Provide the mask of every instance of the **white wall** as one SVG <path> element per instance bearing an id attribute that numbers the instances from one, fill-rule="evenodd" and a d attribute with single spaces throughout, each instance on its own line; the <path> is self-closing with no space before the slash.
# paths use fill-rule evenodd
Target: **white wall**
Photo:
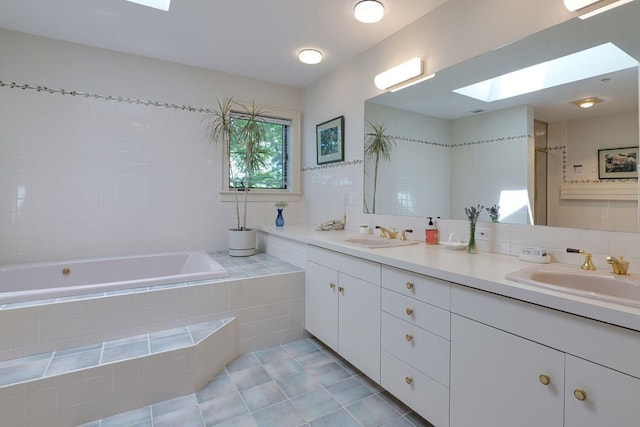
<path id="1" fill-rule="evenodd" d="M 379 161 L 378 178 L 376 196 L 376 213 L 415 216 L 450 217 L 450 150 L 448 146 L 451 139 L 451 125 L 447 120 L 382 106 L 372 103 L 367 103 L 365 110 L 366 119 L 371 123 L 384 124 L 387 130 L 386 134 L 396 138 L 396 145 L 391 154 L 392 161 Z M 365 198 L 369 211 L 373 213 L 373 187 L 375 159 L 366 159 Z M 366 133 L 372 132 L 367 124 Z"/>
<path id="2" fill-rule="evenodd" d="M 8 263 L 189 249 L 226 250 L 226 229 L 234 226 L 234 203 L 219 202 L 221 147 L 209 145 L 203 135 L 200 112 L 29 90 L 5 87 L 0 89 L 0 264 Z M 0 80 L 96 94 L 195 107 L 214 108 L 218 99 L 227 97 L 300 111 L 302 107 L 302 90 L 202 69 L 32 36 L 0 29 Z M 272 203 L 251 203 L 248 223 L 271 223 L 276 214 Z M 288 222 L 301 222 L 302 203 L 291 203 L 285 214 Z"/>
<path id="3" fill-rule="evenodd" d="M 527 159 L 529 150 L 528 113 L 529 108 L 525 105 L 488 113 L 484 113 L 459 119 L 452 120 L 452 141 L 453 145 L 451 160 L 451 188 L 458 192 L 452 199 L 452 217 L 465 219 L 464 212 L 465 207 L 480 205 L 490 207 L 495 204 L 500 205 L 500 221 L 515 224 L 531 224 L 529 217 L 529 200 L 528 169 L 522 159 Z M 481 215 L 482 220 L 489 220 L 488 214 L 484 211 Z"/>
<path id="4" fill-rule="evenodd" d="M 550 147 L 564 147 L 565 159 L 562 150 L 554 149 L 549 152 L 549 186 L 548 223 L 553 226 L 591 228 L 613 230 L 635 230 L 638 225 L 638 201 L 586 200 L 569 200 L 560 198 L 560 185 L 564 182 L 592 182 L 596 185 L 607 185 L 598 182 L 598 149 L 615 148 L 632 146 L 638 139 L 638 113 L 634 111 L 584 119 L 550 123 L 548 129 Z M 575 172 L 573 165 L 582 165 L 582 172 Z"/>

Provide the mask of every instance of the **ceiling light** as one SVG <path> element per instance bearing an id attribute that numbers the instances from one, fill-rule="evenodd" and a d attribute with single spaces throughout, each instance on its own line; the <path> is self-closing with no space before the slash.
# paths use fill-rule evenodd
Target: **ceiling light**
<path id="1" fill-rule="evenodd" d="M 592 97 L 583 99 L 580 100 L 572 101 L 572 103 L 582 108 L 586 109 L 590 108 L 596 104 L 603 102 L 601 99 L 595 97 Z"/>
<path id="2" fill-rule="evenodd" d="M 563 0 L 566 8 L 570 11 L 574 11 L 587 7 L 591 5 L 599 2 L 603 0 Z"/>
<path id="3" fill-rule="evenodd" d="M 614 8 L 630 2 L 634 0 L 618 0 L 598 8 L 594 10 L 579 16 L 580 19 L 586 19 L 601 13 L 605 12 Z"/>
<path id="4" fill-rule="evenodd" d="M 322 53 L 318 50 L 314 49 L 302 49 L 298 54 L 299 59 L 302 63 L 309 64 L 317 64 L 321 62 L 323 57 Z"/>
<path id="5" fill-rule="evenodd" d="M 168 11 L 170 7 L 170 1 L 172 0 L 127 0 L 127 1 L 149 7 L 165 11 Z"/>
<path id="6" fill-rule="evenodd" d="M 389 69 L 375 76 L 374 83 L 380 89 L 386 89 L 422 75 L 423 73 L 423 61 L 419 58 L 415 57 L 403 63 Z"/>
<path id="7" fill-rule="evenodd" d="M 571 12 L 580 10 L 584 10 L 579 17 L 582 19 L 586 19 L 632 1 L 634 0 L 563 0 L 565 7 Z"/>
<path id="8" fill-rule="evenodd" d="M 401 90 L 412 86 L 435 77 L 435 73 L 422 77 L 418 79 L 410 80 L 410 81 L 406 83 L 393 88 L 390 92 L 396 92 Z"/>
<path id="9" fill-rule="evenodd" d="M 374 0 L 364 0 L 357 3 L 354 8 L 354 15 L 357 20 L 364 23 L 374 23 L 379 21 L 383 18 L 384 14 L 384 8 L 383 4 L 378 1 Z"/>

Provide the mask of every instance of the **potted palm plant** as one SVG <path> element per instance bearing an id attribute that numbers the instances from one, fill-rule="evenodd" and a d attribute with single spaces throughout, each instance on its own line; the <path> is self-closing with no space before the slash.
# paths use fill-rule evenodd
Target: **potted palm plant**
<path id="1" fill-rule="evenodd" d="M 386 129 L 383 124 L 374 124 L 368 121 L 367 122 L 372 131 L 366 134 L 365 148 L 364 149 L 365 157 L 374 159 L 373 189 L 372 202 L 372 213 L 375 213 L 376 209 L 376 200 L 377 182 L 379 166 L 380 161 L 383 160 L 389 161 L 391 158 L 391 153 L 396 144 L 395 138 L 386 134 Z"/>
<path id="2" fill-rule="evenodd" d="M 234 256 L 249 256 L 255 254 L 256 238 L 256 230 L 247 228 L 247 217 L 248 195 L 251 185 L 251 180 L 256 171 L 265 166 L 269 151 L 260 145 L 265 136 L 263 127 L 261 127 L 263 111 L 253 103 L 249 106 L 234 102 L 231 98 L 223 101 L 217 100 L 218 109 L 206 114 L 203 119 L 207 122 L 205 132 L 210 142 L 223 145 L 223 152 L 230 160 L 230 182 L 234 190 L 236 213 L 236 227 L 228 230 L 229 248 L 229 255 Z M 242 202 L 243 206 L 241 215 L 239 192 L 243 192 Z"/>

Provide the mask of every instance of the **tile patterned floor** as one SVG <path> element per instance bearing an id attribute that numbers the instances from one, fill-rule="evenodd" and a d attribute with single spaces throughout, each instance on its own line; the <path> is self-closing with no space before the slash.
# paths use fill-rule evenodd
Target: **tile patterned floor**
<path id="1" fill-rule="evenodd" d="M 374 426 L 395 427 L 434 427 L 314 338 L 308 338 L 241 355 L 233 361 L 213 380 L 198 392 L 86 424 L 81 427 L 135 427 L 201 427 L 205 426 L 234 427 L 296 427 L 300 426 L 321 427 L 370 427 Z"/>

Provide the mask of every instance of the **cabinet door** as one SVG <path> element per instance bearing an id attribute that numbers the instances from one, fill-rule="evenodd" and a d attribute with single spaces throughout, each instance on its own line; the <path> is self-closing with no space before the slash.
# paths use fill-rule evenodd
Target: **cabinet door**
<path id="1" fill-rule="evenodd" d="M 335 351 L 338 351 L 338 273 L 330 268 L 307 261 L 305 276 L 305 329 L 315 336 Z"/>
<path id="2" fill-rule="evenodd" d="M 565 427 L 601 427 L 605 426 L 626 427 L 637 427 L 640 422 L 640 380 L 602 366 L 571 356 L 567 355 L 566 365 L 565 410 Z"/>
<path id="3" fill-rule="evenodd" d="M 339 297 L 339 329 L 338 348 L 341 355 L 373 380 L 380 383 L 380 287 L 348 275 L 339 274 L 339 285 L 342 290 Z"/>
<path id="4" fill-rule="evenodd" d="M 564 354 L 544 346 L 471 320 L 452 314 L 451 347 L 451 400 L 450 427 L 480 426 L 559 427 L 563 426 L 564 370 Z M 541 374 L 549 378 L 549 385 L 544 385 L 540 379 Z"/>

